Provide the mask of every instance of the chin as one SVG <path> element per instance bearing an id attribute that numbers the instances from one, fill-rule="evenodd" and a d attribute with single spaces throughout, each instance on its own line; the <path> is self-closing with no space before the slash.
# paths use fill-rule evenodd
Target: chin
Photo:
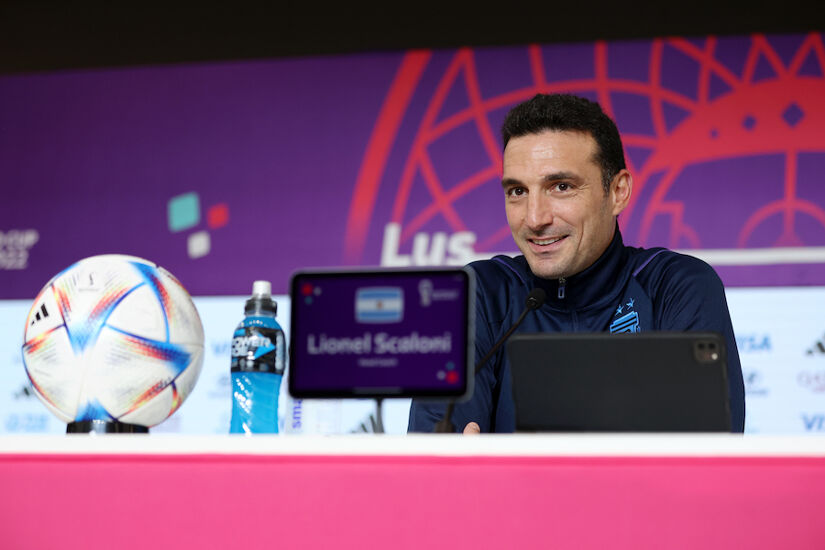
<path id="1" fill-rule="evenodd" d="M 565 276 L 565 272 L 569 269 L 571 262 L 568 256 L 569 250 L 560 250 L 551 255 L 547 254 L 543 255 L 537 254 L 530 248 L 528 243 L 518 243 L 520 250 L 526 259 L 532 273 L 537 277 L 544 279 L 558 279 Z"/>
<path id="2" fill-rule="evenodd" d="M 556 266 L 545 265 L 540 261 L 530 260 L 528 256 L 528 264 L 533 274 L 539 278 L 548 279 L 557 279 L 563 276 L 561 270 Z"/>

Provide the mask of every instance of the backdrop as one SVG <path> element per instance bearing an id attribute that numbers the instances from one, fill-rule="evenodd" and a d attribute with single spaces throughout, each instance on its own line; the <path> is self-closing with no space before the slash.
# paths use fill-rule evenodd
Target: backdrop
<path id="1" fill-rule="evenodd" d="M 632 203 L 619 220 L 626 243 L 639 246 L 666 246 L 690 252 L 712 263 L 730 290 L 743 290 L 742 306 L 730 303 L 749 386 L 749 415 L 755 398 L 791 390 L 792 420 L 770 429 L 790 431 L 823 424 L 818 400 L 800 410 L 800 393 L 825 390 L 825 321 L 810 304 L 824 304 L 825 260 L 825 52 L 822 33 L 804 35 L 678 38 L 651 40 L 387 53 L 230 63 L 63 72 L 0 77 L 0 289 L 4 374 L 10 381 L 20 378 L 19 348 L 27 303 L 52 276 L 79 258 L 102 253 L 134 254 L 169 268 L 195 296 L 231 296 L 239 320 L 243 298 L 255 279 L 271 279 L 275 292 L 285 293 L 290 273 L 306 266 L 463 264 L 475 258 L 515 250 L 503 213 L 500 180 L 501 149 L 498 128 L 508 108 L 538 92 L 572 92 L 597 100 L 619 125 L 635 184 Z M 6 420 L 0 429 L 12 431 L 30 424 L 16 408 L 26 383 L 0 386 Z M 232 327 L 216 329 L 202 306 L 208 338 L 228 342 Z M 773 355 L 791 335 L 794 343 L 781 360 Z M 767 368 L 782 374 L 783 382 L 770 388 Z M 801 306 L 814 310 L 806 316 L 784 314 Z M 214 361 L 229 365 L 225 345 Z M 219 424 L 190 429 L 221 431 Z M 749 364 L 747 353 L 762 354 Z"/>

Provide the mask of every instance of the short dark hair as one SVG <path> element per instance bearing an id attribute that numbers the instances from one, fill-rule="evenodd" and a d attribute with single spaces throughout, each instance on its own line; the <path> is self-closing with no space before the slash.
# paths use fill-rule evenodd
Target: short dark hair
<path id="1" fill-rule="evenodd" d="M 597 143 L 596 162 L 601 168 L 604 191 L 609 191 L 610 183 L 617 173 L 626 167 L 622 144 L 618 130 L 613 120 L 604 113 L 599 104 L 584 98 L 568 94 L 538 94 L 531 99 L 513 107 L 507 115 L 501 129 L 504 148 L 511 138 L 540 133 L 544 131 L 577 131 L 589 133 Z"/>

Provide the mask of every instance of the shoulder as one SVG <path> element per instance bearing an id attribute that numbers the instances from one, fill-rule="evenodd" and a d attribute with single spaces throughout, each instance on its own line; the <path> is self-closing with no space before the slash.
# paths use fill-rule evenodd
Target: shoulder
<path id="1" fill-rule="evenodd" d="M 713 268 L 706 262 L 696 257 L 676 252 L 663 248 L 644 249 L 628 247 L 631 253 L 633 276 L 654 295 L 663 291 L 674 292 L 688 291 L 700 293 L 722 291 L 723 287 L 721 280 Z"/>
<path id="2" fill-rule="evenodd" d="M 654 248 L 650 249 L 627 247 L 630 254 L 633 275 L 637 277 L 646 277 L 666 275 L 672 277 L 706 277 L 714 279 L 719 279 L 712 267 L 704 261 L 696 257 L 680 253 L 664 248 Z"/>
<path id="3" fill-rule="evenodd" d="M 527 294 L 531 287 L 530 283 L 532 276 L 526 261 L 523 256 L 512 257 L 501 255 L 488 260 L 475 261 L 466 266 L 474 273 L 475 278 L 477 301 L 477 310 L 487 318 L 488 322 L 503 322 L 508 316 L 513 308 L 513 304 L 523 304 Z"/>
<path id="4" fill-rule="evenodd" d="M 509 286 L 528 286 L 528 282 L 532 276 L 524 256 L 511 257 L 503 255 L 499 255 L 487 260 L 480 260 L 471 263 L 466 266 L 472 270 L 476 277 L 476 281 L 480 288 L 489 285 L 498 285 L 505 284 Z"/>

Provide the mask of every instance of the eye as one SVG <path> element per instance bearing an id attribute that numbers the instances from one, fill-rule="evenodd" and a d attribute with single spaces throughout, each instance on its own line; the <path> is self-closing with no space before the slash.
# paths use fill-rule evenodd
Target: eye
<path id="1" fill-rule="evenodd" d="M 506 190 L 506 195 L 509 197 L 519 197 L 525 194 L 526 193 L 526 189 L 522 187 L 512 187 Z"/>
<path id="2" fill-rule="evenodd" d="M 565 182 L 560 182 L 555 185 L 557 190 L 562 192 L 569 191 L 572 187 L 569 183 Z"/>

